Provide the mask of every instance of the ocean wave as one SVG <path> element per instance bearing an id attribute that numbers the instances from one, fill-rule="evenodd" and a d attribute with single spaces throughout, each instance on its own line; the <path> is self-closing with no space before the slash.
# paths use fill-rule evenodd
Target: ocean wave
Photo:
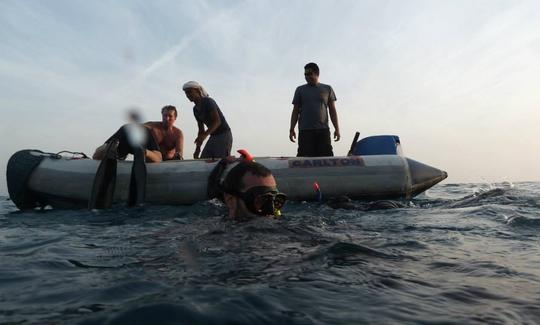
<path id="1" fill-rule="evenodd" d="M 496 189 L 491 189 L 484 192 L 479 192 L 466 196 L 451 203 L 446 207 L 451 208 L 459 208 L 475 206 L 493 202 L 500 203 L 500 198 L 504 197 L 505 193 L 507 193 L 508 189 L 500 188 L 494 188 Z"/>
<path id="2" fill-rule="evenodd" d="M 154 206 L 132 209 L 121 206 L 102 211 L 60 210 L 13 212 L 9 201 L 1 201 L 0 238 L 0 323 L 38 323 L 125 324 L 138 322 L 169 323 L 281 323 L 285 324 L 384 323 L 533 323 L 538 314 L 539 216 L 540 183 L 511 185 L 497 184 L 494 189 L 483 185 L 467 184 L 436 186 L 427 195 L 399 202 L 404 206 L 388 210 L 334 209 L 323 203 L 287 202 L 281 218 L 256 218 L 247 222 L 235 222 L 222 218 L 227 209 L 219 202 L 207 201 L 187 207 Z M 370 204 L 362 201 L 351 201 L 352 206 Z"/>
<path id="3" fill-rule="evenodd" d="M 519 215 L 514 215 L 509 217 L 505 217 L 505 221 L 507 225 L 514 227 L 519 227 L 536 228 L 540 228 L 540 219 L 538 218 L 530 218 L 525 216 Z"/>

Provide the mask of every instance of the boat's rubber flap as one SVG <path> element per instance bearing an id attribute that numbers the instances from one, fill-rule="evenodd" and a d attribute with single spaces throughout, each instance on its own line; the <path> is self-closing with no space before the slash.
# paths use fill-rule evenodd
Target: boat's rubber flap
<path id="1" fill-rule="evenodd" d="M 28 188 L 27 185 L 31 175 L 35 168 L 39 165 L 46 155 L 42 151 L 36 150 L 21 150 L 12 155 L 8 162 L 6 173 L 6 176 L 8 191 L 10 198 L 20 210 L 31 209 L 39 205 L 35 196 Z"/>

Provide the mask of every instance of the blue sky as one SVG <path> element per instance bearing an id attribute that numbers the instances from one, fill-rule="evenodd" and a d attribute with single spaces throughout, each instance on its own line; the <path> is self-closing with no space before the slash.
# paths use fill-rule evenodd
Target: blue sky
<path id="1" fill-rule="evenodd" d="M 177 125 L 185 132 L 187 157 L 192 152 L 196 129 L 191 105 L 180 90 L 185 81 L 196 80 L 203 84 L 222 109 L 233 130 L 235 148 L 246 148 L 256 155 L 275 156 L 295 155 L 296 145 L 288 141 L 291 102 L 295 87 L 303 83 L 303 65 L 313 60 L 321 67 L 321 82 L 331 84 L 338 98 L 337 105 L 343 140 L 334 144 L 335 154 L 345 154 L 356 130 L 363 135 L 394 134 L 400 135 L 405 155 L 448 171 L 450 182 L 540 181 L 540 139 L 538 130 L 540 122 L 540 2 L 534 1 L 103 1 L 1 1 L 0 5 L 0 135 L 4 140 L 0 150 L 0 193 L 5 193 L 5 167 L 11 154 L 20 149 L 35 148 L 47 151 L 74 150 L 90 153 L 125 121 L 126 108 L 137 106 L 148 120 L 159 120 L 161 106 L 172 104 L 180 109 Z"/>

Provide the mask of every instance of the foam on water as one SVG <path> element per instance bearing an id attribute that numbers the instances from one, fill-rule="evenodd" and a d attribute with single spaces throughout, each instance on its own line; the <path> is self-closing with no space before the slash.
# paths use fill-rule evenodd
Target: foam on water
<path id="1" fill-rule="evenodd" d="M 360 323 L 534 323 L 540 321 L 540 248 L 538 231 L 540 227 L 540 183 L 492 184 L 441 184 L 412 201 L 397 204 L 353 202 L 337 209 L 319 203 L 287 203 L 281 220 L 260 218 L 242 224 L 222 220 L 225 208 L 217 201 L 204 202 L 190 207 L 156 206 L 132 209 L 120 207 L 104 211 L 66 210 L 20 212 L 4 197 L 0 201 L 0 322 L 111 324 L 155 323 L 166 324 L 218 323 L 229 324 L 276 323 L 295 324 Z"/>

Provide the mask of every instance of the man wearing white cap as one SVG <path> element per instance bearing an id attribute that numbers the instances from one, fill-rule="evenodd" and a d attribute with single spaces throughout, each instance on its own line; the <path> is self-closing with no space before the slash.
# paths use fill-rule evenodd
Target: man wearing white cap
<path id="1" fill-rule="evenodd" d="M 196 148 L 193 158 L 198 160 L 200 151 L 200 148 L 208 136 L 209 138 L 200 156 L 200 158 L 222 158 L 230 156 L 233 140 L 231 130 L 226 120 L 216 102 L 212 99 L 201 85 L 195 81 L 189 81 L 182 86 L 188 99 L 196 105 L 193 108 L 193 112 L 198 124 L 198 135 L 195 140 Z"/>

